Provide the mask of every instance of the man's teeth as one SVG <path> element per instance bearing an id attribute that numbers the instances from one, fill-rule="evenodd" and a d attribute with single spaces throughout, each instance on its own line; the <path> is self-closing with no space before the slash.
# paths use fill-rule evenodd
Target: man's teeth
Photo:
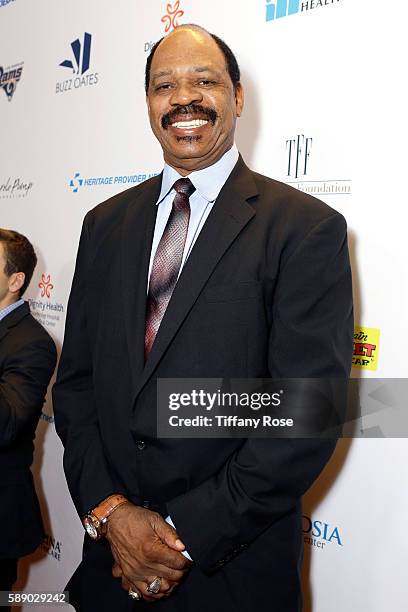
<path id="1" fill-rule="evenodd" d="M 207 124 L 209 122 L 208 121 L 200 119 L 196 119 L 196 120 L 185 121 L 181 121 L 173 123 L 172 122 L 172 127 L 181 128 L 196 128 L 201 127 Z"/>

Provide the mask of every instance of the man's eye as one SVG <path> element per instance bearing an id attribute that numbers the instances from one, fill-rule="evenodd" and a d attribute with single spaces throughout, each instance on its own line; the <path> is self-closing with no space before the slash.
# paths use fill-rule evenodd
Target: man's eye
<path id="1" fill-rule="evenodd" d="M 156 91 L 161 90 L 169 89 L 171 86 L 171 84 L 169 83 L 164 83 L 162 84 L 161 84 L 156 87 Z"/>
<path id="2" fill-rule="evenodd" d="M 199 84 L 202 85 L 209 85 L 214 84 L 214 81 L 206 79 L 203 79 L 199 81 Z"/>

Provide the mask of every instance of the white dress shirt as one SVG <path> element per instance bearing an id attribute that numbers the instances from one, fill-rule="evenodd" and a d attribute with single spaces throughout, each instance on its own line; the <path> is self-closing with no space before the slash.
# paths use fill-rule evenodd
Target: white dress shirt
<path id="1" fill-rule="evenodd" d="M 208 216 L 222 188 L 238 160 L 239 153 L 235 144 L 216 163 L 201 170 L 193 171 L 188 176 L 195 188 L 194 192 L 190 197 L 190 216 L 188 229 L 179 275 Z M 156 204 L 158 208 L 152 245 L 148 277 L 149 280 L 155 254 L 172 209 L 172 204 L 176 193 L 172 186 L 178 179 L 183 178 L 175 169 L 165 163 L 163 174 L 161 191 Z"/>

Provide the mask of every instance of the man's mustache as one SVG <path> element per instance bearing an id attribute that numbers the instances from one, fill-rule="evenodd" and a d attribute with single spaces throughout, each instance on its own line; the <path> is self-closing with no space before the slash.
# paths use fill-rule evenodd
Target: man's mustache
<path id="1" fill-rule="evenodd" d="M 174 120 L 181 115 L 196 114 L 200 114 L 201 116 L 206 118 L 214 125 L 217 118 L 217 112 L 213 109 L 208 107 L 204 107 L 200 105 L 191 104 L 186 106 L 179 106 L 163 116 L 161 122 L 163 129 L 167 129 Z"/>

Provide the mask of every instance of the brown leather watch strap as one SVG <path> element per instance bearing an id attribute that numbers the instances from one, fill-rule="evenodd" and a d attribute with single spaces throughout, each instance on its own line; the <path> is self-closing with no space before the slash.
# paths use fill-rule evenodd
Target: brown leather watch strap
<path id="1" fill-rule="evenodd" d="M 120 494 L 115 494 L 110 496 L 104 500 L 96 507 L 91 511 L 94 516 L 99 520 L 101 524 L 105 523 L 107 519 L 112 513 L 115 510 L 120 506 L 128 502 L 127 498 Z"/>

